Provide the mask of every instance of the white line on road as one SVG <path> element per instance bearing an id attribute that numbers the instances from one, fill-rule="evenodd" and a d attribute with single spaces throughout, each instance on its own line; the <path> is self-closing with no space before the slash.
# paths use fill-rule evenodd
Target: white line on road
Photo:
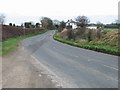
<path id="1" fill-rule="evenodd" d="M 80 56 L 74 56 L 78 58 Z"/>
<path id="2" fill-rule="evenodd" d="M 109 66 L 103 64 L 103 66 L 116 70 L 117 70 L 119 69 Z"/>

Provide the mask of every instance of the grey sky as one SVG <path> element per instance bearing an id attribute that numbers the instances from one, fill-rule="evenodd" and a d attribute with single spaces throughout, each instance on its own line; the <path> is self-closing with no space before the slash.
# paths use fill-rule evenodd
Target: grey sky
<path id="1" fill-rule="evenodd" d="M 73 19 L 77 16 L 79 15 L 83 15 L 88 16 L 91 22 L 95 22 L 100 21 L 104 23 L 110 23 L 116 20 L 118 15 L 118 1 L 120 0 L 0 0 L 0 13 L 2 13 L 6 15 L 6 23 L 10 23 L 9 22 L 20 24 L 26 21 L 29 21 L 38 22 L 40 17 L 43 16 L 50 17 L 52 19 L 57 19 L 61 21 L 62 20 Z"/>

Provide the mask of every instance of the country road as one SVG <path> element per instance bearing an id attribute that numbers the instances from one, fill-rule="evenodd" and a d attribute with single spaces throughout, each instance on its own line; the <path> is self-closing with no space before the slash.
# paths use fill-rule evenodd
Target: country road
<path id="1" fill-rule="evenodd" d="M 59 78 L 58 80 L 64 88 L 65 87 L 70 87 L 89 88 L 118 88 L 118 58 L 117 56 L 105 54 L 93 51 L 75 47 L 64 44 L 57 41 L 56 41 L 52 38 L 55 31 L 49 31 L 45 33 L 44 34 L 29 38 L 26 39 L 21 42 L 22 46 L 28 51 L 29 51 L 30 55 L 40 63 L 47 70 L 58 77 Z"/>

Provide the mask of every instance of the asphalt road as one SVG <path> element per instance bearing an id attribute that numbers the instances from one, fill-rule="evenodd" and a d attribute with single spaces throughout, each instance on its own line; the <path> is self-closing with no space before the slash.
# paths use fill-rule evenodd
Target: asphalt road
<path id="1" fill-rule="evenodd" d="M 117 56 L 105 54 L 93 51 L 75 47 L 60 43 L 60 42 L 53 40 L 52 35 L 53 37 L 54 31 L 49 31 L 45 33 L 44 34 L 29 38 L 26 39 L 22 41 L 22 46 L 23 44 L 24 48 L 28 50 L 28 51 L 31 55 L 33 57 L 37 60 L 50 71 L 56 75 L 58 78 L 59 76 L 59 81 L 63 87 L 70 87 L 89 88 L 118 88 L 118 58 Z"/>

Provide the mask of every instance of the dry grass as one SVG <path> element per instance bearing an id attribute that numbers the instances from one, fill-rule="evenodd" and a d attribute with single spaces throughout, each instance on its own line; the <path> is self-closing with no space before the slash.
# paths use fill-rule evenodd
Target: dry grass
<path id="1" fill-rule="evenodd" d="M 116 55 L 120 55 L 120 51 L 119 50 L 120 48 L 118 42 L 118 34 L 119 34 L 118 30 L 109 29 L 108 31 L 108 29 L 100 30 L 100 38 L 98 38 L 97 34 L 97 30 L 92 30 L 90 31 L 90 29 L 87 29 L 82 33 L 82 31 L 78 31 L 81 32 L 80 34 L 76 34 L 78 35 L 82 35 L 80 36 L 75 36 L 78 37 L 74 40 L 75 39 L 70 39 L 60 38 L 60 37 L 59 35 L 55 35 L 54 38 L 55 39 L 61 42 L 71 45 L 79 47 L 88 49 L 93 50 L 100 52 L 108 53 L 111 54 Z M 89 32 L 92 32 L 90 34 L 91 41 L 88 40 Z M 76 29 L 75 31 L 77 31 Z"/>

